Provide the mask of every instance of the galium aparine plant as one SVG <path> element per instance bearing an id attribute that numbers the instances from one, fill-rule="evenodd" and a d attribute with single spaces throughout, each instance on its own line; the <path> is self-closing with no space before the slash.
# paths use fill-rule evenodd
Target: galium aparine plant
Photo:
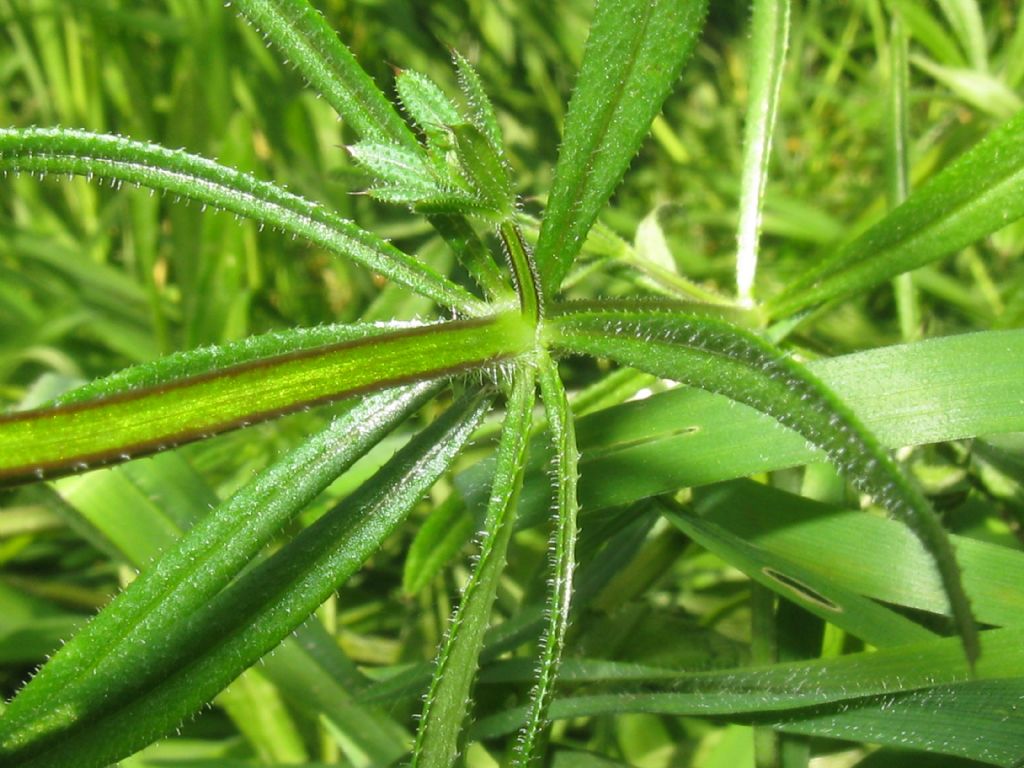
<path id="1" fill-rule="evenodd" d="M 434 320 L 362 322 L 290 330 L 177 353 L 97 380 L 37 408 L 0 415 L 0 483 L 12 487 L 126 462 L 312 406 L 344 400 L 352 405 L 198 520 L 48 661 L 8 704 L 0 721 L 0 762 L 21 768 L 107 766 L 169 733 L 292 633 L 373 555 L 466 449 L 490 412 L 501 414 L 475 562 L 437 655 L 408 759 L 416 766 L 451 766 L 465 749 L 475 681 L 533 449 L 550 455 L 550 576 L 544 610 L 527 626 L 540 634 L 530 693 L 510 721 L 518 732 L 508 762 L 522 767 L 542 760 L 577 584 L 580 455 L 574 410 L 558 362 L 587 356 L 719 395 L 752 408 L 797 433 L 920 540 L 939 576 L 966 666 L 977 663 L 982 646 L 951 541 L 922 491 L 851 407 L 785 348 L 785 337 L 819 307 L 854 295 L 975 241 L 1024 214 L 1024 114 L 996 130 L 875 224 L 765 302 L 755 301 L 757 236 L 788 27 L 789 3 L 755 2 L 755 47 L 766 55 L 753 74 L 741 199 L 739 285 L 737 299 L 701 301 L 685 294 L 576 301 L 562 290 L 579 256 L 701 35 L 707 0 L 599 0 L 568 111 L 552 186 L 539 221 L 523 212 L 497 117 L 484 84 L 464 56 L 452 54 L 461 93 L 455 98 L 420 72 L 399 70 L 394 80 L 400 110 L 382 93 L 308 0 L 234 0 L 230 7 L 256 28 L 359 137 L 346 151 L 373 180 L 368 195 L 422 215 L 455 254 L 468 280 L 456 281 L 315 201 L 203 157 L 118 136 L 67 128 L 0 129 L 0 171 L 96 177 L 164 192 L 236 214 L 316 245 L 434 303 Z M 432 401 L 446 406 L 369 478 L 271 554 L 266 546 L 350 467 Z"/>

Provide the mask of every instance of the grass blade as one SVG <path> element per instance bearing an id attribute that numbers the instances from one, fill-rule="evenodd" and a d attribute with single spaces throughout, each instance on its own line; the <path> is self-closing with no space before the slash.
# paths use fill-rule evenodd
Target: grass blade
<path id="1" fill-rule="evenodd" d="M 666 515 L 669 521 L 706 549 L 714 553 L 758 583 L 795 602 L 806 610 L 875 646 L 884 646 L 926 640 L 934 637 L 928 630 L 899 614 L 836 583 L 834 579 L 744 540 L 712 522 L 678 509 L 669 509 Z"/>
<path id="2" fill-rule="evenodd" d="M 229 715 L 262 760 L 269 763 L 292 764 L 308 762 L 309 756 L 292 718 L 275 686 L 259 670 L 250 669 L 240 676 L 218 696 L 218 703 Z"/>
<path id="3" fill-rule="evenodd" d="M 446 501 L 434 508 L 428 518 L 423 522 L 406 552 L 403 570 L 402 589 L 405 595 L 412 596 L 419 593 L 430 585 L 446 565 L 457 558 L 477 529 L 473 516 L 469 514 L 461 494 L 453 493 Z"/>
<path id="4" fill-rule="evenodd" d="M 840 587 L 880 602 L 938 614 L 948 611 L 941 583 L 929 566 L 929 557 L 915 537 L 898 521 L 833 507 L 747 480 L 736 480 L 699 491 L 694 506 L 701 519 L 721 528 L 737 539 L 795 564 Z M 1024 584 L 1019 577 L 1024 571 L 1024 552 L 1009 547 L 954 535 L 953 540 L 975 616 L 981 623 L 994 626 L 1019 626 L 1024 620 Z M 820 557 L 821 542 L 829 542 L 829 556 L 826 563 Z"/>
<path id="5" fill-rule="evenodd" d="M 890 30 L 882 56 L 887 66 L 889 98 L 887 119 L 886 154 L 887 196 L 890 209 L 902 204 L 909 194 L 910 181 L 909 132 L 909 96 L 910 92 L 908 58 L 909 41 L 898 14 L 891 19 Z M 892 279 L 902 339 L 909 342 L 921 336 L 921 315 L 919 298 L 911 273 L 906 272 Z"/>
<path id="6" fill-rule="evenodd" d="M 478 315 L 484 306 L 471 294 L 383 240 L 321 206 L 257 178 L 189 153 L 120 137 L 62 128 L 44 129 L 0 129 L 0 172 L 22 171 L 39 174 L 72 174 L 91 178 L 96 176 L 170 193 L 243 216 L 301 238 L 354 261 L 443 305 Z"/>
<path id="7" fill-rule="evenodd" d="M 627 504 L 689 486 L 698 486 L 823 460 L 824 456 L 796 434 L 776 428 L 775 421 L 709 392 L 679 388 L 643 400 L 602 410 L 579 420 L 578 429 L 582 452 L 580 493 L 584 507 L 590 509 Z M 891 449 L 997 433 L 1024 431 L 1024 381 L 1018 372 L 1024 367 L 1024 331 L 998 331 L 946 337 L 809 362 L 807 366 L 849 405 L 885 446 Z M 528 478 L 527 488 L 540 488 L 547 482 L 540 471 Z M 628 476 L 615 470 L 623 463 L 632 468 Z M 523 498 L 540 495 L 539 491 L 528 489 Z M 987 374 L 981 379 L 976 372 L 984 365 Z"/>
<path id="8" fill-rule="evenodd" d="M 773 728 L 784 732 L 894 746 L 900 750 L 915 749 L 943 755 L 951 755 L 982 763 L 1013 768 L 1020 768 L 1024 745 L 1024 730 L 1021 719 L 1013 715 L 1016 701 L 1024 697 L 1024 680 L 1018 677 L 1002 680 L 989 680 L 940 686 L 903 693 L 877 695 L 831 707 L 810 708 L 806 711 L 783 717 L 762 717 L 757 719 Z"/>
<path id="9" fill-rule="evenodd" d="M 20 482 L 120 461 L 316 404 L 412 381 L 441 377 L 455 372 L 486 367 L 515 356 L 532 345 L 532 333 L 514 313 L 483 319 L 421 326 L 361 340 L 345 342 L 246 363 L 205 374 L 97 400 L 0 416 L 0 483 Z"/>
<path id="10" fill-rule="evenodd" d="M 938 0 L 938 4 L 958 38 L 961 46 L 972 68 L 984 73 L 988 68 L 988 59 L 985 29 L 980 10 L 975 0 Z"/>
<path id="11" fill-rule="evenodd" d="M 753 14 L 753 35 L 749 59 L 751 63 L 749 100 L 746 114 L 737 242 L 737 295 L 742 305 L 752 306 L 757 264 L 763 202 L 788 40 L 790 21 L 790 0 L 755 0 Z"/>
<path id="12" fill-rule="evenodd" d="M 659 711 L 682 715 L 719 715 L 796 710 L 826 704 L 834 704 L 880 694 L 926 690 L 934 686 L 1021 677 L 1024 666 L 1024 650 L 1014 639 L 1017 629 L 988 630 L 981 636 L 984 653 L 973 672 L 966 664 L 956 638 L 935 638 L 898 646 L 829 658 L 783 662 L 761 667 L 744 667 L 705 671 L 680 670 L 601 660 L 575 660 L 570 678 L 576 682 L 605 683 L 613 690 L 601 694 L 562 698 L 553 705 L 552 714 L 558 718 L 630 711 Z M 482 721 L 478 736 L 510 731 L 516 718 L 521 722 L 525 708 L 520 707 L 497 716 L 489 724 Z M 652 696 L 632 707 L 622 694 L 637 694 L 637 684 Z"/>
<path id="13" fill-rule="evenodd" d="M 950 91 L 967 106 L 1000 121 L 1009 119 L 1024 107 L 1024 99 L 1000 77 L 973 69 L 946 67 L 920 55 L 915 55 L 910 58 L 914 66 L 932 78 L 939 84 Z"/>
<path id="14" fill-rule="evenodd" d="M 82 768 L 100 768 L 165 734 L 212 697 L 261 656 L 270 651 L 358 569 L 400 523 L 466 444 L 490 403 L 484 397 L 459 402 L 404 447 L 369 481 L 262 564 L 251 570 L 178 625 L 169 652 L 154 674 L 146 665 L 132 670 L 146 679 L 122 695 L 102 699 L 93 716 L 79 717 L 77 711 L 53 696 L 47 717 L 64 720 L 59 732 L 41 740 L 31 726 L 13 736 L 5 732 L 0 739 L 0 755 L 11 768 L 56 768 L 73 764 Z M 121 682 L 99 673 L 117 692 Z"/>
<path id="15" fill-rule="evenodd" d="M 324 722 L 345 756 L 353 765 L 370 766 L 394 764 L 407 754 L 412 736 L 390 716 L 381 709 L 363 706 L 354 700 L 360 687 L 349 677 L 359 675 L 354 663 L 340 650 L 335 636 L 327 632 L 314 616 L 295 632 L 295 637 L 286 639 L 271 656 L 264 657 L 259 668 L 277 687 L 288 702 L 311 720 Z"/>
<path id="16" fill-rule="evenodd" d="M 767 302 L 768 314 L 774 318 L 786 317 L 821 303 L 845 298 L 897 275 L 924 265 L 956 251 L 1024 216 L 1024 143 L 1020 139 L 1024 126 L 1023 111 L 988 136 L 919 189 L 875 226 L 793 281 L 784 292 Z"/>
<path id="17" fill-rule="evenodd" d="M 875 729 L 888 735 L 879 741 L 935 750 L 961 754 L 1001 765 L 1012 765 L 1005 755 L 1015 749 L 1014 760 L 1024 748 L 1024 731 L 1021 720 L 1010 713 L 1021 694 L 1020 678 L 1024 661 L 1016 630 L 996 630 L 983 634 L 983 654 L 972 677 L 955 640 L 943 639 L 829 659 L 784 663 L 762 668 L 732 669 L 708 673 L 685 673 L 651 670 L 646 680 L 633 669 L 625 668 L 626 681 L 605 693 L 556 699 L 551 708 L 552 717 L 558 719 L 639 712 L 684 716 L 723 716 L 738 722 L 789 723 L 787 731 L 815 733 L 814 721 L 821 719 L 820 734 L 862 740 L 868 737 L 856 730 L 865 709 L 875 713 Z M 520 707 L 481 721 L 473 731 L 477 738 L 489 738 L 514 730 L 523 720 L 525 712 Z M 983 739 L 974 730 L 955 736 L 961 729 L 944 716 L 934 729 L 927 722 L 943 712 L 984 722 Z M 906 695 L 919 711 L 909 720 L 889 710 Z M 963 710 L 957 707 L 955 692 L 964 693 Z M 971 694 L 988 695 L 984 707 Z M 848 724 L 843 722 L 846 711 L 853 710 Z M 990 759 L 995 752 L 1004 756 L 998 760 Z M 890 720 L 888 729 L 878 724 Z"/>
<path id="18" fill-rule="evenodd" d="M 472 699 L 470 694 L 500 575 L 505 565 L 506 552 L 514 527 L 515 513 L 532 419 L 535 396 L 535 378 L 532 367 L 523 366 L 514 381 L 497 455 L 496 465 L 479 558 L 438 656 L 431 685 L 426 698 L 411 765 L 426 768 L 446 768 L 454 763 L 459 752 L 459 737 Z"/>
<path id="19" fill-rule="evenodd" d="M 707 5 L 706 0 L 603 0 L 598 3 L 580 71 L 566 119 L 563 142 L 537 245 L 537 259 L 543 282 L 542 289 L 549 296 L 554 296 L 599 212 L 617 186 L 686 61 L 702 28 Z"/>
<path id="20" fill-rule="evenodd" d="M 977 632 L 949 538 L 925 497 L 853 411 L 835 396 L 818 377 L 760 338 L 727 323 L 705 316 L 623 309 L 568 312 L 556 320 L 554 344 L 568 350 L 600 356 L 723 395 L 763 412 L 824 450 L 834 464 L 848 475 L 861 491 L 871 494 L 880 505 L 909 526 L 932 556 L 942 580 L 968 660 L 975 660 L 979 649 Z"/>

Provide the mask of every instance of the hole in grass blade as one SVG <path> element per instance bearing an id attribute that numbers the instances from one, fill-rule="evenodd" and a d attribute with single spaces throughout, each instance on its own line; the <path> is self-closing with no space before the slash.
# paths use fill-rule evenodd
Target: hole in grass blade
<path id="1" fill-rule="evenodd" d="M 766 566 L 761 569 L 763 574 L 774 581 L 802 601 L 810 602 L 827 610 L 838 613 L 843 612 L 843 608 L 801 581 L 776 570 L 776 569 Z"/>

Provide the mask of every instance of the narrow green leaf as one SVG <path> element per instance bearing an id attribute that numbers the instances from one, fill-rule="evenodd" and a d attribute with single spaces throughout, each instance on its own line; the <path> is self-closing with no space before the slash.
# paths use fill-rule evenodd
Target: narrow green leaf
<path id="1" fill-rule="evenodd" d="M 396 77 L 396 88 L 403 107 L 432 143 L 442 148 L 451 144 L 447 140 L 446 127 L 463 122 L 456 106 L 436 84 L 424 75 L 406 70 L 400 72 Z"/>
<path id="2" fill-rule="evenodd" d="M 689 486 L 697 486 L 823 460 L 822 454 L 793 432 L 778 429 L 772 419 L 717 395 L 693 389 L 680 388 L 594 413 L 577 422 L 583 457 L 581 495 L 585 509 L 627 504 Z M 811 361 L 807 366 L 862 418 L 870 430 L 889 448 L 947 441 L 994 433 L 1024 431 L 1024 376 L 1024 331 L 999 331 L 961 335 L 887 347 L 840 357 Z M 540 472 L 529 479 L 525 497 L 541 496 L 536 490 L 547 483 Z M 624 464 L 632 469 L 627 477 L 614 469 Z M 987 374 L 980 378 L 976 372 L 983 367 Z"/>
<path id="3" fill-rule="evenodd" d="M 575 568 L 578 506 L 577 493 L 579 451 L 576 442 L 574 421 L 565 391 L 553 360 L 546 354 L 538 360 L 541 394 L 547 416 L 554 455 L 555 511 L 556 515 L 552 546 L 553 575 L 546 611 L 546 623 L 537 672 L 526 719 L 516 742 L 513 765 L 523 768 L 536 763 L 541 757 L 541 749 L 545 740 L 549 706 L 553 698 L 570 616 Z"/>
<path id="4" fill-rule="evenodd" d="M 958 642 L 953 638 L 943 638 L 827 659 L 779 663 L 765 667 L 740 668 L 708 672 L 682 672 L 671 670 L 632 671 L 626 668 L 627 682 L 644 682 L 650 696 L 638 696 L 634 688 L 617 692 L 560 699 L 551 710 L 554 718 L 634 711 L 660 712 L 683 715 L 718 715 L 789 710 L 894 692 L 928 689 L 932 686 L 1020 676 L 1024 665 L 1024 654 L 1014 639 L 1016 630 L 992 630 L 981 635 L 984 652 L 973 675 L 965 663 Z M 493 719 L 495 725 L 501 722 L 501 732 L 509 732 L 515 725 L 507 714 Z M 497 729 L 482 721 L 479 735 L 494 735 Z M 525 708 L 514 710 L 521 723 Z"/>
<path id="5" fill-rule="evenodd" d="M 537 256 L 545 293 L 554 297 L 598 214 L 618 184 L 694 46 L 704 21 L 707 0 L 601 0 L 597 6 L 579 75 L 569 107 L 562 146 L 537 246 Z"/>
<path id="6" fill-rule="evenodd" d="M 915 532 L 936 563 L 967 658 L 974 661 L 978 653 L 977 632 L 948 536 L 925 497 L 853 411 L 835 396 L 818 377 L 760 338 L 717 319 L 699 315 L 623 309 L 567 312 L 552 323 L 553 343 L 572 352 L 610 357 L 621 363 L 703 389 L 717 392 L 765 413 L 824 450 L 834 464 L 850 476 L 852 481 Z"/>
<path id="7" fill-rule="evenodd" d="M 230 582 L 239 572 L 287 522 L 394 427 L 419 406 L 434 388 L 427 383 L 408 389 L 371 396 L 273 465 L 238 493 L 195 524 L 153 567 L 145 569 L 132 585 L 57 653 L 14 699 L 0 725 L 0 749 L 52 737 L 98 707 L 111 696 L 111 684 L 138 687 L 146 674 L 159 674 L 176 651 L 174 641 L 181 629 L 180 617 L 193 614 Z M 147 543 L 126 541 L 125 557 L 141 564 L 156 554 L 146 549 Z M 123 522 L 108 516 L 108 529 Z M 64 702 L 63 708 L 55 708 L 58 697 Z"/>
<path id="8" fill-rule="evenodd" d="M 431 224 L 450 246 L 462 264 L 477 283 L 491 298 L 496 299 L 499 304 L 510 298 L 511 291 L 488 248 L 475 231 L 468 221 L 461 217 L 441 214 L 436 214 L 428 217 Z"/>
<path id="9" fill-rule="evenodd" d="M 790 25 L 790 0 L 755 0 L 752 23 L 752 38 L 749 56 L 750 66 L 750 82 L 744 132 L 744 148 L 739 207 L 739 219 L 737 235 L 737 294 L 741 303 L 751 306 L 757 265 L 762 208 L 785 59 Z"/>
<path id="10" fill-rule="evenodd" d="M 505 150 L 501 132 L 493 106 L 477 73 L 467 60 L 458 51 L 452 50 L 452 57 L 457 69 L 460 86 L 470 108 L 470 118 L 473 124 L 484 134 L 494 149 L 502 156 Z"/>
<path id="11" fill-rule="evenodd" d="M 845 298 L 903 272 L 919 267 L 956 251 L 1024 216 L 1024 143 L 1020 139 L 1024 129 L 1024 112 L 1021 112 L 921 187 L 879 223 L 792 282 L 785 291 L 768 302 L 767 309 L 773 318 L 786 317 L 820 303 Z"/>
<path id="12" fill-rule="evenodd" d="M 705 520 L 728 531 L 731 535 L 811 571 L 841 587 L 880 602 L 938 614 L 948 611 L 941 583 L 930 567 L 929 557 L 916 538 L 902 524 L 884 518 L 829 506 L 744 479 L 702 489 L 697 495 L 694 506 Z M 1024 551 L 956 535 L 952 537 L 975 616 L 982 623 L 998 627 L 1024 624 Z M 821 542 L 829 542 L 827 561 L 821 559 Z"/>
<path id="13" fill-rule="evenodd" d="M 345 342 L 248 363 L 159 386 L 134 390 L 113 397 L 0 417 L 0 482 L 19 482 L 123 460 L 316 404 L 412 381 L 440 377 L 456 372 L 490 366 L 515 356 L 533 345 L 532 332 L 514 313 L 484 319 L 419 326 L 365 340 Z"/>
<path id="14" fill-rule="evenodd" d="M 934 638 L 928 630 L 897 613 L 836 583 L 826 576 L 743 540 L 720 526 L 680 510 L 667 510 L 666 518 L 705 548 L 746 574 L 753 580 L 827 621 L 876 646 L 895 645 Z"/>
<path id="15" fill-rule="evenodd" d="M 279 49 L 283 55 L 346 122 L 350 123 L 363 138 L 396 144 L 412 150 L 420 150 L 419 143 L 391 104 L 326 22 L 321 13 L 306 0 L 231 0 L 231 4 L 236 8 Z"/>
<path id="16" fill-rule="evenodd" d="M 349 152 L 359 165 L 375 176 L 379 184 L 406 190 L 411 199 L 421 196 L 438 195 L 443 189 L 436 179 L 432 168 L 422 153 L 394 145 L 368 142 L 361 142 L 347 148 Z"/>
<path id="17" fill-rule="evenodd" d="M 459 752 L 459 737 L 472 700 L 470 694 L 500 575 L 505 565 L 506 551 L 514 528 L 515 512 L 533 414 L 535 396 L 535 377 L 532 367 L 524 366 L 519 371 L 513 383 L 500 443 L 479 558 L 438 656 L 432 681 L 426 698 L 413 752 L 412 765 L 427 768 L 446 768 L 453 765 Z"/>
<path id="18" fill-rule="evenodd" d="M 75 707 L 62 702 L 58 693 L 49 698 L 50 707 L 37 722 L 11 734 L 5 717 L 0 726 L 0 755 L 11 768 L 100 768 L 167 733 L 277 644 L 356 571 L 398 525 L 463 448 L 490 405 L 486 397 L 460 401 L 395 455 L 373 478 L 274 555 L 230 585 L 177 625 L 174 639 L 158 669 L 136 668 L 128 691 L 103 671 L 96 675 L 124 692 L 120 696 L 101 698 L 84 718 Z M 161 636 L 145 638 L 156 643 Z"/>
<path id="19" fill-rule="evenodd" d="M 453 493 L 443 503 L 438 505 L 423 523 L 409 547 L 404 561 L 402 590 L 407 595 L 415 595 L 428 586 L 448 562 L 455 558 L 472 536 L 474 531 L 474 523 L 459 493 Z"/>
<path id="20" fill-rule="evenodd" d="M 544 303 L 541 287 L 541 279 L 533 252 L 527 244 L 518 225 L 507 219 L 499 225 L 499 233 L 516 287 L 523 316 L 535 324 L 539 320 L 543 311 Z"/>
<path id="21" fill-rule="evenodd" d="M 508 169 L 503 158 L 480 130 L 476 126 L 463 123 L 450 127 L 457 157 L 468 181 L 477 191 L 498 219 L 507 219 L 512 215 L 514 200 Z"/>
<path id="22" fill-rule="evenodd" d="M 220 208 L 305 239 L 329 251 L 348 258 L 443 305 L 479 315 L 484 306 L 471 294 L 381 239 L 319 205 L 252 176 L 195 155 L 120 137 L 61 128 L 49 129 L 0 129 L 0 172 L 20 171 L 48 174 L 73 174 L 88 177 L 98 176 L 151 188 Z"/>

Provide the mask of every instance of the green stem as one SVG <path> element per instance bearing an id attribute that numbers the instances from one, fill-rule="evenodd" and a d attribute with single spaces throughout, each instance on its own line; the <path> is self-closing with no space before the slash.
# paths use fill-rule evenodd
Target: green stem
<path id="1" fill-rule="evenodd" d="M 116 396 L 0 417 L 0 483 L 22 482 L 121 461 L 318 404 L 414 381 L 443 377 L 453 373 L 490 366 L 520 354 L 533 345 L 532 331 L 515 313 L 488 318 L 422 326 L 362 340 L 350 341 L 255 361 L 166 384 L 124 392 Z"/>

